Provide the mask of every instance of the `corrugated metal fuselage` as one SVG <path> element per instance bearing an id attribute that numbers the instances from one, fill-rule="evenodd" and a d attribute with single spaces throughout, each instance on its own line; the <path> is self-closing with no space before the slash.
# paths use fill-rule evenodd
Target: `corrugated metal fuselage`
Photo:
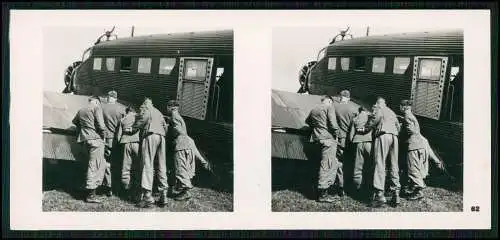
<path id="1" fill-rule="evenodd" d="M 233 31 L 216 31 L 209 32 L 174 34 L 131 38 L 104 42 L 92 47 L 90 56 L 78 68 L 73 84 L 75 94 L 84 95 L 101 95 L 112 89 L 117 91 L 120 99 L 138 106 L 147 97 L 151 98 L 155 106 L 165 114 L 167 101 L 178 99 L 179 85 L 181 81 L 183 70 L 181 65 L 184 59 L 210 59 L 210 68 L 207 72 L 207 82 L 209 86 L 198 96 L 194 96 L 195 100 L 205 102 L 206 106 L 206 112 L 201 119 L 197 119 L 184 116 L 188 127 L 188 132 L 195 140 L 199 148 L 207 154 L 210 159 L 221 161 L 228 171 L 232 171 L 233 147 L 233 126 L 232 121 L 233 103 Z M 159 74 L 160 59 L 175 59 L 175 63 L 169 74 Z M 139 73 L 138 68 L 139 58 L 146 58 L 151 59 L 149 73 Z M 224 73 L 223 87 L 216 85 L 217 68 L 224 68 Z M 121 70 L 123 57 L 131 57 L 130 70 L 126 71 Z M 106 64 L 106 58 L 114 58 L 114 70 L 108 70 Z M 95 58 L 102 58 L 101 69 L 96 71 L 93 67 Z M 222 114 L 220 108 L 224 109 Z"/>
<path id="2" fill-rule="evenodd" d="M 415 92 L 415 79 L 418 73 L 419 59 L 442 59 L 444 68 L 441 68 L 442 82 L 439 86 L 443 91 L 425 95 L 426 101 L 436 101 L 437 114 L 438 118 L 427 117 L 416 114 L 421 126 L 421 131 L 439 151 L 444 157 L 448 164 L 455 165 L 461 165 L 463 156 L 463 147 L 462 98 L 457 104 L 457 96 L 463 96 L 463 87 L 450 84 L 450 75 L 453 67 L 458 67 L 463 73 L 463 33 L 459 31 L 416 34 L 404 34 L 391 36 L 369 37 L 337 42 L 327 47 L 325 55 L 311 71 L 308 84 L 310 93 L 317 95 L 325 94 L 336 95 L 343 89 L 349 89 L 353 98 L 364 101 L 369 107 L 373 104 L 377 95 L 385 98 L 390 108 L 399 114 L 399 102 L 404 99 L 415 99 L 419 92 Z M 402 57 L 409 58 L 408 68 L 401 74 L 394 74 L 395 61 L 396 57 Z M 385 65 L 382 72 L 376 72 L 372 71 L 374 58 L 385 58 Z M 348 68 L 342 65 L 342 58 L 349 58 Z M 362 57 L 363 62 L 356 67 L 356 61 Z M 463 81 L 461 74 L 454 82 Z M 336 63 L 331 62 L 330 58 L 337 58 Z M 452 101 L 454 105 L 452 111 Z"/>

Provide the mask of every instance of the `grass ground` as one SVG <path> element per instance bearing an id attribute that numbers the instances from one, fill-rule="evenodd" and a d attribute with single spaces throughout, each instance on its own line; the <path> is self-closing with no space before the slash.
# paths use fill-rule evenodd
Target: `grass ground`
<path id="1" fill-rule="evenodd" d="M 401 200 L 401 204 L 395 208 L 386 205 L 380 208 L 373 208 L 369 207 L 368 202 L 364 201 L 356 200 L 349 196 L 340 197 L 336 196 L 336 201 L 333 203 L 319 203 L 312 199 L 297 191 L 289 190 L 281 190 L 272 192 L 272 207 L 273 211 L 282 212 L 365 212 L 379 211 L 386 212 L 451 212 L 455 211 L 458 212 L 462 211 L 462 194 L 459 192 L 455 192 L 440 188 L 430 187 L 424 190 L 425 198 L 415 201 L 409 201 L 403 198 Z"/>
<path id="2" fill-rule="evenodd" d="M 163 208 L 157 207 L 146 209 L 137 208 L 134 203 L 117 196 L 107 197 L 101 196 L 104 201 L 100 204 L 84 202 L 81 194 L 73 194 L 63 190 L 52 190 L 43 192 L 43 202 L 42 207 L 43 211 L 71 211 L 94 212 L 110 212 L 153 211 L 188 212 L 210 212 L 233 211 L 233 197 L 231 193 L 219 192 L 211 189 L 203 188 L 194 188 L 192 192 L 192 198 L 186 201 L 176 201 L 169 198 L 168 204 Z"/>
<path id="3" fill-rule="evenodd" d="M 273 168 L 272 207 L 272 211 L 279 212 L 370 212 L 374 211 L 389 212 L 459 212 L 463 211 L 463 195 L 460 180 L 452 182 L 447 176 L 432 171 L 427 180 L 427 188 L 423 191 L 425 198 L 415 201 L 411 201 L 401 198 L 401 204 L 396 208 L 386 205 L 380 208 L 373 208 L 369 207 L 368 196 L 361 200 L 352 197 L 348 195 L 341 197 L 336 196 L 334 203 L 322 203 L 316 202 L 316 198 L 313 191 L 315 171 L 311 167 L 306 161 L 294 161 L 273 159 Z"/>
<path id="4" fill-rule="evenodd" d="M 43 194 L 42 207 L 43 211 L 71 211 L 94 212 L 153 211 L 192 212 L 220 212 L 233 211 L 233 201 L 232 186 L 213 185 L 212 180 L 208 174 L 198 173 L 193 182 L 195 186 L 191 191 L 192 198 L 186 201 L 175 201 L 169 197 L 167 206 L 162 208 L 155 206 L 154 208 L 144 209 L 137 208 L 134 203 L 130 201 L 125 197 L 115 195 L 111 197 L 100 196 L 104 201 L 100 204 L 84 202 L 84 192 L 81 187 L 83 173 L 82 172 L 83 167 L 72 162 L 67 161 L 56 164 L 51 164 L 47 161 L 44 161 L 44 167 Z M 232 179 L 226 179 L 225 182 L 232 182 Z"/>

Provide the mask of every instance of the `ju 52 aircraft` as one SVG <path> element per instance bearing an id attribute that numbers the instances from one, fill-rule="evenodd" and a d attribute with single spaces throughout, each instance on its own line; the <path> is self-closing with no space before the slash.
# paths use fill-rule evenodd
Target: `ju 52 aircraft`
<path id="1" fill-rule="evenodd" d="M 432 146 L 457 179 L 462 177 L 463 145 L 463 32 L 459 30 L 395 34 L 354 38 L 346 30 L 337 35 L 332 41 L 319 51 L 317 60 L 309 62 L 302 68 L 299 77 L 300 88 L 297 94 L 273 90 L 272 95 L 272 157 L 278 159 L 308 160 L 307 151 L 307 143 L 308 126 L 304 123 L 308 113 L 319 101 L 319 95 L 326 95 L 336 96 L 342 89 L 349 89 L 354 104 L 371 108 L 377 96 L 384 96 L 389 107 L 398 113 L 400 100 L 413 99 L 413 111 L 420 123 L 422 133 L 429 141 Z"/>
<path id="2" fill-rule="evenodd" d="M 188 134 L 192 136 L 201 152 L 218 168 L 223 176 L 232 179 L 233 152 L 233 30 L 176 33 L 141 36 L 133 36 L 125 38 L 119 38 L 113 34 L 114 28 L 104 34 L 82 54 L 82 58 L 68 67 L 64 80 L 66 86 L 62 93 L 44 92 L 43 149 L 45 158 L 53 162 L 61 160 L 74 161 L 81 157 L 80 150 L 76 140 L 75 130 L 71 120 L 79 109 L 85 105 L 89 95 L 102 96 L 109 90 L 116 90 L 119 94 L 119 104 L 138 106 L 147 97 L 151 98 L 155 106 L 165 114 L 167 101 L 175 99 L 180 102 L 180 113 L 185 119 L 188 129 Z"/>

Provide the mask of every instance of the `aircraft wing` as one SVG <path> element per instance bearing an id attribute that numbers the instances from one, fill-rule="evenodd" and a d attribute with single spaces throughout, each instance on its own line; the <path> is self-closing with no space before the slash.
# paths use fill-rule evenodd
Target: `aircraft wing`
<path id="1" fill-rule="evenodd" d="M 43 158 L 55 160 L 68 160 L 72 161 L 79 160 L 84 153 L 82 147 L 76 141 L 77 131 L 72 121 L 78 110 L 82 108 L 88 104 L 88 96 L 51 92 L 44 92 L 43 107 Z"/>
<path id="2" fill-rule="evenodd" d="M 276 158 L 302 160 L 308 160 L 308 157 L 311 152 L 311 145 L 309 142 L 310 127 L 304 122 L 312 109 L 321 103 L 321 96 L 317 95 L 301 94 L 276 90 L 272 89 L 272 157 Z M 360 107 L 360 102 L 354 99 L 350 102 L 356 107 Z M 338 99 L 334 96 L 334 105 L 338 104 Z"/>
<path id="3" fill-rule="evenodd" d="M 307 160 L 307 151 L 309 136 L 309 128 L 305 121 L 310 111 L 320 103 L 321 96 L 294 93 L 276 90 L 272 89 L 272 157 L 276 158 L 302 160 Z"/>

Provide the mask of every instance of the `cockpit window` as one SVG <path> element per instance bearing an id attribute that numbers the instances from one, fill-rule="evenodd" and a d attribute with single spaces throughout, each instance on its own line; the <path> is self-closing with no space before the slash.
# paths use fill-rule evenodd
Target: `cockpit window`
<path id="1" fill-rule="evenodd" d="M 321 49 L 318 54 L 317 59 L 317 61 L 319 61 L 325 57 L 327 47 L 326 49 L 326 47 L 322 49 Z"/>
<path id="2" fill-rule="evenodd" d="M 86 61 L 90 56 L 92 52 L 92 48 L 88 48 L 83 54 L 82 58 L 82 62 Z"/>

